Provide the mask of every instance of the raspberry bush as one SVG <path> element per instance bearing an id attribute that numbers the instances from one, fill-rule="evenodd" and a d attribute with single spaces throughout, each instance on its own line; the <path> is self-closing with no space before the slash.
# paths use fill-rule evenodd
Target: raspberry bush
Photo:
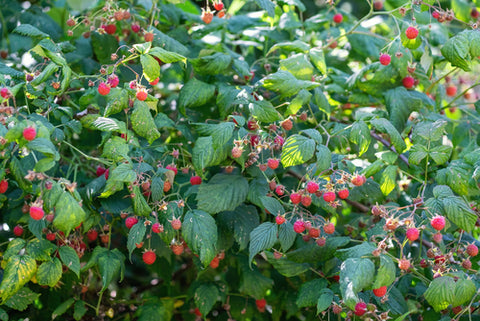
<path id="1" fill-rule="evenodd" d="M 480 41 L 477 1 L 387 0 L 316 3 L 312 1 L 69 1 L 4 2 L 0 15 L 0 184 L 1 228 L 0 320 L 313 320 L 479 320 L 478 280 L 480 143 L 479 65 Z"/>

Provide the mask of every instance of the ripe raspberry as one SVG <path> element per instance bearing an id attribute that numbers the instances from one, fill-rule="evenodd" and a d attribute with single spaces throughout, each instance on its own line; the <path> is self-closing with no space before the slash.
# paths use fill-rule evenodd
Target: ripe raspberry
<path id="1" fill-rule="evenodd" d="M 442 230 L 445 226 L 446 222 L 444 217 L 443 216 L 435 215 L 437 216 L 433 217 L 430 223 L 433 228 L 438 231 Z"/>
<path id="2" fill-rule="evenodd" d="M 164 183 L 163 191 L 166 193 L 167 192 L 171 189 L 171 185 L 170 181 L 166 180 Z"/>
<path id="3" fill-rule="evenodd" d="M 402 83 L 405 88 L 410 89 L 414 86 L 415 80 L 414 78 L 410 76 L 405 76 L 407 77 L 403 78 Z"/>
<path id="4" fill-rule="evenodd" d="M 214 2 L 214 7 L 216 11 L 220 11 L 224 8 L 224 4 L 220 1 L 218 2 Z"/>
<path id="5" fill-rule="evenodd" d="M 258 165 L 259 169 L 263 172 L 266 171 L 268 167 L 267 164 L 260 164 Z"/>
<path id="6" fill-rule="evenodd" d="M 279 165 L 279 160 L 277 159 L 269 158 L 267 162 L 268 167 L 273 170 L 277 169 Z"/>
<path id="7" fill-rule="evenodd" d="M 210 263 L 209 264 L 211 268 L 216 269 L 219 265 L 220 260 L 219 259 L 218 257 L 214 257 Z"/>
<path id="8" fill-rule="evenodd" d="M 101 166 L 97 166 L 96 172 L 96 176 L 99 177 L 104 174 L 106 170 L 105 168 Z"/>
<path id="9" fill-rule="evenodd" d="M 103 82 L 101 82 L 98 86 L 98 92 L 99 94 L 104 96 L 108 94 L 109 94 L 110 90 L 111 89 L 109 85 Z"/>
<path id="10" fill-rule="evenodd" d="M 44 216 L 44 211 L 41 207 L 31 206 L 29 212 L 30 215 L 32 219 L 37 220 L 39 220 L 43 218 Z"/>
<path id="11" fill-rule="evenodd" d="M 366 180 L 365 176 L 361 175 L 354 175 L 351 179 L 351 183 L 356 186 L 362 186 L 366 181 Z"/>
<path id="12" fill-rule="evenodd" d="M 408 39 L 415 39 L 418 35 L 419 32 L 418 29 L 412 26 L 411 26 L 406 29 L 405 34 Z"/>
<path id="13" fill-rule="evenodd" d="M 74 19 L 73 18 L 69 18 L 66 22 L 67 26 L 71 27 L 75 25 L 76 23 Z"/>
<path id="14" fill-rule="evenodd" d="M 144 40 L 147 42 L 152 42 L 154 38 L 154 34 L 152 32 L 148 32 L 144 34 Z"/>
<path id="15" fill-rule="evenodd" d="M 1 89 L 0 92 L 0 96 L 5 99 L 7 99 L 10 95 L 10 90 L 9 92 L 8 88 L 5 88 L 5 87 Z"/>
<path id="16" fill-rule="evenodd" d="M 389 65 L 391 61 L 391 56 L 389 54 L 383 53 L 382 53 L 379 58 L 380 63 L 385 66 Z"/>
<path id="17" fill-rule="evenodd" d="M 386 294 L 387 290 L 387 286 L 382 286 L 382 287 L 375 289 L 373 289 L 373 291 L 374 295 L 378 297 L 382 297 Z"/>
<path id="18" fill-rule="evenodd" d="M 291 120 L 289 119 L 287 119 L 281 123 L 281 126 L 287 131 L 291 130 L 293 128 L 293 124 Z"/>
<path id="19" fill-rule="evenodd" d="M 154 251 L 150 250 L 148 250 L 143 253 L 142 258 L 145 264 L 150 265 L 154 263 L 156 259 L 156 255 Z"/>
<path id="20" fill-rule="evenodd" d="M 222 18 L 225 16 L 225 10 L 222 10 L 217 13 L 217 17 Z"/>
<path id="21" fill-rule="evenodd" d="M 98 236 L 98 232 L 94 229 L 92 229 L 87 232 L 87 237 L 90 242 L 92 242 L 96 240 Z"/>
<path id="22" fill-rule="evenodd" d="M 282 185 L 277 185 L 275 188 L 275 193 L 280 196 L 284 195 L 285 189 L 286 188 Z"/>
<path id="23" fill-rule="evenodd" d="M 293 204 L 299 204 L 301 202 L 301 198 L 302 198 L 301 194 L 297 193 L 294 193 L 290 194 L 290 199 Z"/>
<path id="24" fill-rule="evenodd" d="M 305 228 L 305 223 L 303 221 L 299 220 L 294 223 L 293 228 L 295 232 L 300 234 L 300 233 L 304 232 L 306 227 Z"/>
<path id="25" fill-rule="evenodd" d="M 207 11 L 203 11 L 201 15 L 201 17 L 202 21 L 206 24 L 210 24 L 212 22 L 213 18 L 213 14 L 208 8 Z"/>
<path id="26" fill-rule="evenodd" d="M 2 194 L 6 192 L 8 188 L 8 181 L 6 179 L 2 179 L 0 182 L 0 194 Z"/>
<path id="27" fill-rule="evenodd" d="M 461 306 L 455 306 L 457 307 L 452 307 L 452 313 L 455 315 L 461 312 L 463 309 Z"/>
<path id="28" fill-rule="evenodd" d="M 250 144 L 254 147 L 260 143 L 260 137 L 257 135 L 252 135 L 250 138 Z"/>
<path id="29" fill-rule="evenodd" d="M 141 101 L 143 101 L 147 99 L 148 95 L 145 89 L 139 89 L 136 93 L 136 98 Z"/>
<path id="30" fill-rule="evenodd" d="M 457 93 L 457 87 L 453 85 L 448 85 L 450 86 L 446 87 L 446 95 L 450 97 L 452 97 L 456 95 Z"/>
<path id="31" fill-rule="evenodd" d="M 25 140 L 30 141 L 34 140 L 36 136 L 37 133 L 35 128 L 30 126 L 28 127 L 26 127 L 23 131 L 23 136 Z"/>
<path id="32" fill-rule="evenodd" d="M 343 15 L 340 13 L 338 13 L 333 16 L 333 21 L 338 24 L 342 22 L 343 20 Z"/>
<path id="33" fill-rule="evenodd" d="M 312 181 L 309 181 L 307 184 L 306 188 L 308 193 L 312 193 L 311 194 L 315 193 L 319 190 L 319 186 L 316 182 Z"/>
<path id="34" fill-rule="evenodd" d="M 243 152 L 243 148 L 239 147 L 236 147 L 236 146 L 232 148 L 231 153 L 232 158 L 237 158 L 241 157 Z"/>
<path id="35" fill-rule="evenodd" d="M 131 25 L 131 29 L 133 32 L 137 33 L 139 32 L 141 28 L 139 24 L 137 23 L 135 23 Z"/>
<path id="36" fill-rule="evenodd" d="M 257 308 L 260 312 L 265 312 L 266 303 L 267 303 L 265 299 L 263 298 L 264 299 L 256 300 L 256 304 Z"/>
<path id="37" fill-rule="evenodd" d="M 178 170 L 175 164 L 170 164 L 165 167 L 165 168 L 174 172 L 176 176 L 178 174 Z"/>
<path id="38" fill-rule="evenodd" d="M 472 18 L 477 19 L 480 15 L 480 13 L 476 8 L 475 6 L 474 9 L 473 7 L 470 14 Z"/>
<path id="39" fill-rule="evenodd" d="M 136 217 L 132 216 L 125 218 L 125 224 L 128 229 L 131 229 L 134 225 L 138 223 L 138 219 Z"/>
<path id="40" fill-rule="evenodd" d="M 398 267 L 402 270 L 407 271 L 410 267 L 410 261 L 406 259 L 400 259 L 398 262 Z"/>
<path id="41" fill-rule="evenodd" d="M 349 194 L 349 190 L 348 189 L 344 189 L 339 191 L 338 190 L 338 195 L 340 199 L 344 199 L 348 198 Z"/>
<path id="42" fill-rule="evenodd" d="M 152 226 L 152 232 L 155 233 L 161 233 L 165 230 L 164 229 L 163 225 L 162 225 L 158 223 L 154 223 Z"/>
<path id="43" fill-rule="evenodd" d="M 333 234 L 335 231 L 335 225 L 332 223 L 327 223 L 323 228 L 325 233 L 328 234 Z"/>
<path id="44" fill-rule="evenodd" d="M 46 239 L 50 241 L 54 241 L 56 239 L 56 235 L 57 234 L 53 233 L 50 232 L 46 234 Z"/>
<path id="45" fill-rule="evenodd" d="M 105 26 L 104 27 L 104 31 L 105 29 L 106 33 L 111 35 L 115 33 L 117 28 L 115 24 L 110 24 Z"/>
<path id="46" fill-rule="evenodd" d="M 171 245 L 172 252 L 176 255 L 181 255 L 183 253 L 184 249 L 184 248 L 183 244 L 179 243 L 175 243 Z"/>
<path id="47" fill-rule="evenodd" d="M 182 225 L 182 221 L 181 223 L 180 219 L 175 218 L 171 221 L 171 225 L 174 230 L 179 230 L 181 227 Z"/>
<path id="48" fill-rule="evenodd" d="M 120 11 L 116 11 L 114 14 L 114 16 L 115 20 L 119 21 L 123 20 L 124 16 L 123 18 L 124 15 L 122 10 L 118 10 Z"/>
<path id="49" fill-rule="evenodd" d="M 407 239 L 411 241 L 412 242 L 418 239 L 419 237 L 419 230 L 417 228 L 413 227 L 411 228 L 410 228 L 406 231 L 406 235 Z"/>
<path id="50" fill-rule="evenodd" d="M 259 127 L 258 123 L 253 119 L 250 119 L 247 123 L 247 127 L 250 131 L 254 131 L 258 129 Z"/>
<path id="51" fill-rule="evenodd" d="M 106 169 L 104 173 L 104 176 L 106 180 L 108 180 L 109 174 L 109 169 Z"/>
<path id="52" fill-rule="evenodd" d="M 276 216 L 275 221 L 276 219 L 276 224 L 281 225 L 285 222 L 285 217 L 281 215 L 277 215 L 279 216 Z"/>
<path id="53" fill-rule="evenodd" d="M 193 313 L 197 316 L 201 317 L 202 315 L 202 314 L 197 306 L 196 308 L 195 308 Z"/>
<path id="54" fill-rule="evenodd" d="M 423 259 L 420 261 L 420 266 L 423 268 L 427 268 L 429 265 L 427 260 Z"/>
<path id="55" fill-rule="evenodd" d="M 360 316 L 364 315 L 367 311 L 367 304 L 363 302 L 358 302 L 355 306 L 355 312 L 354 310 L 355 315 Z"/>
<path id="56" fill-rule="evenodd" d="M 281 136 L 276 136 L 274 140 L 274 142 L 277 146 L 282 147 L 284 143 L 284 138 Z"/>
<path id="57" fill-rule="evenodd" d="M 303 195 L 301 198 L 301 202 L 303 206 L 308 207 L 311 205 L 312 201 L 312 200 L 311 196 L 307 195 Z"/>
<path id="58" fill-rule="evenodd" d="M 19 225 L 18 225 L 14 227 L 13 231 L 14 235 L 18 237 L 22 235 L 24 231 L 23 227 Z"/>
<path id="59" fill-rule="evenodd" d="M 337 315 L 341 314 L 342 311 L 342 307 L 339 305 L 335 303 L 333 304 L 332 305 L 332 312 Z"/>
<path id="60" fill-rule="evenodd" d="M 471 269 L 472 265 L 471 261 L 469 260 L 471 259 L 466 258 L 468 259 L 466 259 L 462 262 L 462 266 L 463 268 L 468 270 Z"/>
<path id="61" fill-rule="evenodd" d="M 321 237 L 316 240 L 317 245 L 321 247 L 325 245 L 326 243 L 326 239 L 325 237 Z"/>
<path id="62" fill-rule="evenodd" d="M 150 85 L 155 86 L 157 83 L 158 85 L 159 79 L 159 77 L 157 77 L 154 81 L 150 82 Z"/>
<path id="63" fill-rule="evenodd" d="M 193 185 L 200 185 L 202 182 L 202 180 L 200 176 L 192 176 L 190 179 L 190 184 Z"/>
<path id="64" fill-rule="evenodd" d="M 469 244 L 466 249 L 466 251 L 468 255 L 473 257 L 477 256 L 479 251 L 477 246 L 474 244 Z"/>
<path id="65" fill-rule="evenodd" d="M 322 196 L 325 202 L 331 202 L 335 201 L 336 197 L 335 193 L 333 192 L 325 192 Z"/>
<path id="66" fill-rule="evenodd" d="M 438 19 L 440 15 L 440 13 L 436 10 L 432 12 L 432 16 L 434 19 Z"/>
<path id="67" fill-rule="evenodd" d="M 320 235 L 320 229 L 318 228 L 310 228 L 308 231 L 308 235 L 312 238 L 318 238 Z"/>
<path id="68" fill-rule="evenodd" d="M 117 75 L 116 74 L 112 74 L 108 77 L 107 82 L 107 84 L 110 85 L 111 88 L 115 88 L 117 87 L 119 83 L 119 79 Z"/>

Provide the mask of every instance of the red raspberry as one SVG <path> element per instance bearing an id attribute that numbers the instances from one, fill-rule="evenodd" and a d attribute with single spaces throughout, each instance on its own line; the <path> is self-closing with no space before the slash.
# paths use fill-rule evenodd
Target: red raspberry
<path id="1" fill-rule="evenodd" d="M 8 188 L 8 181 L 6 179 L 2 179 L 0 182 L 0 194 L 2 194 L 6 192 Z"/>
<path id="2" fill-rule="evenodd" d="M 257 135 L 252 135 L 250 138 L 250 144 L 254 147 L 260 143 L 260 137 Z"/>
<path id="3" fill-rule="evenodd" d="M 178 174 L 178 170 L 175 164 L 170 164 L 165 167 L 165 168 L 174 172 L 176 176 Z"/>
<path id="4" fill-rule="evenodd" d="M 322 196 L 325 202 L 331 202 L 335 201 L 336 197 L 335 193 L 333 192 L 325 192 Z"/>
<path id="5" fill-rule="evenodd" d="M 343 20 L 343 15 L 340 13 L 338 13 L 333 16 L 333 21 L 338 24 L 342 22 Z"/>
<path id="6" fill-rule="evenodd" d="M 351 183 L 356 186 L 362 186 L 366 181 L 366 180 L 365 176 L 361 175 L 354 175 L 351 180 Z"/>
<path id="7" fill-rule="evenodd" d="M 182 221 L 181 223 L 180 219 L 175 218 L 171 221 L 171 225 L 174 230 L 179 230 L 181 227 L 182 225 Z"/>
<path id="8" fill-rule="evenodd" d="M 452 97 L 456 95 L 457 93 L 457 87 L 453 85 L 448 85 L 450 86 L 446 87 L 446 95 L 450 97 Z"/>
<path id="9" fill-rule="evenodd" d="M 411 228 L 410 228 L 406 231 L 406 235 L 407 239 L 411 241 L 412 242 L 418 239 L 419 237 L 419 230 L 417 228 L 413 227 Z"/>
<path id="10" fill-rule="evenodd" d="M 468 258 L 466 259 L 462 262 L 462 267 L 465 269 L 469 270 L 472 266 L 472 263 L 471 262 Z"/>
<path id="11" fill-rule="evenodd" d="M 200 176 L 192 176 L 190 179 L 190 184 L 193 185 L 200 185 L 202 182 L 202 180 Z"/>
<path id="12" fill-rule="evenodd" d="M 148 95 L 145 89 L 139 89 L 136 93 L 136 98 L 141 101 L 143 101 L 147 99 Z"/>
<path id="13" fill-rule="evenodd" d="M 293 204 L 299 204 L 301 202 L 301 198 L 302 198 L 301 194 L 297 193 L 293 193 L 290 195 L 290 199 Z"/>
<path id="14" fill-rule="evenodd" d="M 104 173 L 104 176 L 106 180 L 108 180 L 109 174 L 109 169 L 106 169 Z"/>
<path id="15" fill-rule="evenodd" d="M 402 270 L 407 271 L 410 267 L 410 261 L 406 259 L 400 259 L 398 262 L 398 267 Z"/>
<path id="16" fill-rule="evenodd" d="M 274 143 L 278 146 L 280 147 L 283 146 L 284 142 L 284 138 L 281 136 L 276 136 L 274 140 Z"/>
<path id="17" fill-rule="evenodd" d="M 279 165 L 279 161 L 280 160 L 276 159 L 269 158 L 267 162 L 268 167 L 273 170 L 277 169 Z"/>
<path id="18" fill-rule="evenodd" d="M 211 268 L 216 269 L 219 265 L 220 260 L 219 259 L 218 257 L 214 257 L 210 263 L 209 264 Z"/>
<path id="19" fill-rule="evenodd" d="M 333 234 L 335 231 L 335 225 L 332 223 L 327 223 L 323 228 L 325 233 L 328 234 Z"/>
<path id="20" fill-rule="evenodd" d="M 218 2 L 214 2 L 214 7 L 216 11 L 220 11 L 224 8 L 224 4 L 220 1 Z"/>
<path id="21" fill-rule="evenodd" d="M 410 76 L 405 76 L 407 77 L 403 78 L 402 83 L 405 88 L 410 89 L 414 86 L 415 80 L 414 78 Z"/>
<path id="22" fill-rule="evenodd" d="M 420 266 L 423 268 L 427 268 L 429 265 L 427 260 L 423 259 L 420 261 Z"/>
<path id="23" fill-rule="evenodd" d="M 256 300 L 256 304 L 257 308 L 260 312 L 265 312 L 266 303 L 267 303 L 265 299 L 263 298 L 264 299 Z"/>
<path id="24" fill-rule="evenodd" d="M 32 219 L 37 220 L 39 220 L 43 218 L 44 216 L 44 211 L 41 207 L 31 206 L 29 212 L 30 215 Z"/>
<path id="25" fill-rule="evenodd" d="M 164 229 L 163 225 L 162 225 L 158 223 L 154 223 L 152 226 L 152 232 L 155 233 L 161 233 L 165 230 Z"/>
<path id="26" fill-rule="evenodd" d="M 382 53 L 379 58 L 379 60 L 381 64 L 386 66 L 390 64 L 391 60 L 391 56 L 389 54 L 383 53 Z"/>
<path id="27" fill-rule="evenodd" d="M 119 83 L 119 79 L 117 75 L 116 74 L 112 74 L 108 77 L 107 82 L 107 84 L 110 85 L 111 88 L 115 88 L 117 87 Z"/>
<path id="28" fill-rule="evenodd" d="M 479 251 L 477 246 L 474 244 L 469 244 L 466 249 L 466 251 L 468 255 L 473 257 L 477 256 Z"/>
<path id="29" fill-rule="evenodd" d="M 338 190 L 338 195 L 340 199 L 344 199 L 348 198 L 349 194 L 349 190 L 348 189 L 344 189 L 339 191 Z"/>
<path id="30" fill-rule="evenodd" d="M 144 40 L 147 42 L 152 42 L 154 38 L 154 34 L 152 32 L 148 32 L 144 34 Z"/>
<path id="31" fill-rule="evenodd" d="M 294 223 L 293 228 L 295 232 L 300 234 L 301 233 L 305 231 L 305 223 L 303 221 L 299 220 Z"/>
<path id="32" fill-rule="evenodd" d="M 436 10 L 432 12 L 432 16 L 434 19 L 438 19 L 440 15 L 440 13 Z"/>
<path id="33" fill-rule="evenodd" d="M 110 90 L 111 89 L 109 85 L 103 82 L 101 82 L 98 86 L 98 92 L 99 94 L 104 96 L 108 94 L 109 94 Z"/>
<path id="34" fill-rule="evenodd" d="M 311 205 L 312 201 L 312 200 L 311 196 L 307 195 L 303 195 L 301 198 L 301 202 L 303 206 L 308 207 Z"/>
<path id="35" fill-rule="evenodd" d="M 237 158 L 241 157 L 243 152 L 243 148 L 237 147 L 233 147 L 231 151 L 231 154 L 232 158 Z"/>
<path id="36" fill-rule="evenodd" d="M 141 28 L 139 24 L 137 23 L 135 23 L 131 25 L 131 29 L 133 32 L 137 33 L 139 32 Z"/>
<path id="37" fill-rule="evenodd" d="M 319 190 L 319 186 L 316 182 L 312 181 L 309 181 L 307 184 L 306 188 L 308 193 L 312 193 L 311 194 L 315 193 Z"/>
<path id="38" fill-rule="evenodd" d="M 276 219 L 276 224 L 281 225 L 285 222 L 285 217 L 281 215 L 277 215 L 279 216 L 276 216 L 275 221 Z"/>
<path id="39" fill-rule="evenodd" d="M 475 6 L 474 9 L 473 7 L 470 14 L 472 18 L 477 19 L 480 15 L 480 13 L 476 8 Z"/>
<path id="40" fill-rule="evenodd" d="M 142 258 L 145 264 L 150 265 L 154 263 L 156 259 L 156 255 L 154 251 L 150 250 L 148 250 L 143 253 Z"/>
<path id="41" fill-rule="evenodd" d="M 258 129 L 259 127 L 258 123 L 255 120 L 251 119 L 247 122 L 247 127 L 249 130 L 254 131 Z"/>
<path id="42" fill-rule="evenodd" d="M 355 312 L 354 310 L 355 315 L 360 316 L 364 315 L 367 311 L 367 304 L 363 302 L 358 302 L 355 306 Z"/>
<path id="43" fill-rule="evenodd" d="M 5 88 L 5 87 L 1 89 L 0 92 L 0 96 L 5 99 L 7 99 L 10 95 L 10 90 L 9 92 L 8 88 Z"/>
<path id="44" fill-rule="evenodd" d="M 171 245 L 172 252 L 176 255 L 181 255 L 183 253 L 184 249 L 184 248 L 183 244 L 182 244 L 175 243 Z"/>
<path id="45" fill-rule="evenodd" d="M 132 216 L 125 218 L 125 224 L 128 229 L 131 229 L 134 225 L 138 223 L 138 219 L 136 217 Z"/>
<path id="46" fill-rule="evenodd" d="M 263 172 L 266 171 L 268 167 L 267 164 L 260 164 L 258 165 L 259 169 Z"/>
<path id="47" fill-rule="evenodd" d="M 406 29 L 405 34 L 408 39 L 415 39 L 418 35 L 419 32 L 418 29 L 412 26 L 411 26 Z"/>
<path id="48" fill-rule="evenodd" d="M 199 309 L 200 308 L 196 307 L 193 312 L 195 315 L 201 317 L 202 315 L 202 314 Z"/>
<path id="49" fill-rule="evenodd" d="M 284 195 L 285 189 L 286 188 L 282 185 L 277 185 L 275 188 L 275 193 L 280 196 Z"/>
<path id="50" fill-rule="evenodd" d="M 378 297 L 382 297 L 386 294 L 387 290 L 387 286 L 382 286 L 382 287 L 375 289 L 373 289 L 373 291 L 374 295 Z"/>
<path id="51" fill-rule="evenodd" d="M 99 177 L 105 173 L 106 171 L 106 169 L 105 168 L 101 166 L 97 166 L 96 172 L 96 176 Z"/>
<path id="52" fill-rule="evenodd" d="M 291 130 L 293 128 L 293 124 L 291 120 L 289 119 L 287 119 L 281 123 L 281 126 L 287 131 Z"/>
<path id="53" fill-rule="evenodd" d="M 342 310 L 342 307 L 339 305 L 335 303 L 332 306 L 332 312 L 337 315 L 341 314 Z"/>
<path id="54" fill-rule="evenodd" d="M 171 189 L 171 185 L 170 181 L 166 180 L 164 183 L 163 191 L 166 193 L 167 192 Z"/>
<path id="55" fill-rule="evenodd" d="M 98 232 L 94 229 L 92 229 L 87 232 L 87 237 L 90 242 L 92 242 L 96 240 L 98 236 Z"/>
<path id="56" fill-rule="evenodd" d="M 461 312 L 463 309 L 461 306 L 455 306 L 457 307 L 452 307 L 452 311 L 454 315 L 455 315 Z"/>
<path id="57" fill-rule="evenodd" d="M 320 235 L 320 229 L 318 228 L 310 228 L 308 232 L 308 235 L 312 238 L 318 238 Z"/>
<path id="58" fill-rule="evenodd" d="M 103 28 L 106 32 L 106 33 L 111 35 L 115 33 L 117 28 L 115 24 L 110 24 L 103 27 Z"/>
<path id="59" fill-rule="evenodd" d="M 24 231 L 23 227 L 19 225 L 18 225 L 14 227 L 13 231 L 14 235 L 18 237 L 22 235 Z"/>
<path id="60" fill-rule="evenodd" d="M 159 77 L 157 77 L 154 81 L 150 82 L 150 85 L 155 86 L 157 83 L 158 85 L 159 79 Z"/>
<path id="61" fill-rule="evenodd" d="M 446 222 L 444 217 L 442 216 L 436 215 L 436 216 L 432 218 L 430 223 L 433 228 L 438 231 L 442 230 L 445 226 Z"/>
<path id="62" fill-rule="evenodd" d="M 23 136 L 25 140 L 30 141 L 34 140 L 36 136 L 37 133 L 35 128 L 33 127 L 26 127 L 23 131 Z"/>
<path id="63" fill-rule="evenodd" d="M 323 246 L 326 244 L 326 239 L 325 237 L 321 237 L 316 240 L 317 245 L 322 247 Z"/>
<path id="64" fill-rule="evenodd" d="M 66 22 L 67 26 L 71 27 L 75 25 L 76 23 L 74 19 L 73 18 L 69 18 Z"/>
<path id="65" fill-rule="evenodd" d="M 50 232 L 46 234 L 46 239 L 50 241 L 54 241 L 56 239 L 56 235 L 57 234 L 53 233 Z"/>

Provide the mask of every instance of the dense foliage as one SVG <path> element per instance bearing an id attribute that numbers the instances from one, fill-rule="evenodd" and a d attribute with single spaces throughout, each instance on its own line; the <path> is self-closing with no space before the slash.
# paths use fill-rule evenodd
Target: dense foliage
<path id="1" fill-rule="evenodd" d="M 1 251 L 0 320 L 96 320 L 103 319 L 126 320 L 338 320 L 479 320 L 478 236 L 480 157 L 480 106 L 477 92 L 480 50 L 476 1 L 387 0 L 316 3 L 298 0 L 219 0 L 195 3 L 189 0 L 131 1 L 3 1 L 0 13 L 0 160 Z"/>

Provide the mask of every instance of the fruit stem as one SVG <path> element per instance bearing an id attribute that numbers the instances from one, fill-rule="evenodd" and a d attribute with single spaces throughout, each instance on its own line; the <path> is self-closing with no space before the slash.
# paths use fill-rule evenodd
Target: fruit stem
<path id="1" fill-rule="evenodd" d="M 99 311 L 101 302 L 103 295 L 104 291 L 101 291 L 99 295 L 98 302 L 97 300 L 97 305 L 95 311 L 97 317 L 99 315 Z"/>

